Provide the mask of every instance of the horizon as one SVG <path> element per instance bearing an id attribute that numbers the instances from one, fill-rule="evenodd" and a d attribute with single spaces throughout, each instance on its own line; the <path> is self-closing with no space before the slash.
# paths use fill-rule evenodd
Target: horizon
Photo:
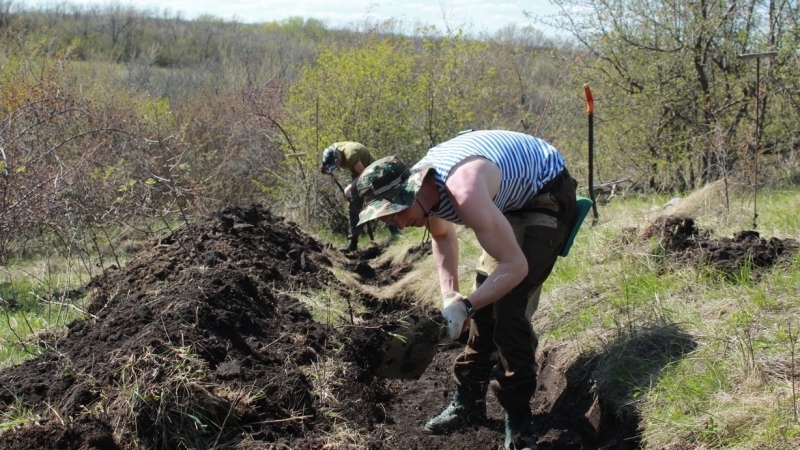
<path id="1" fill-rule="evenodd" d="M 510 1 L 466 0 L 457 3 L 446 0 L 433 0 L 393 1 L 378 3 L 367 0 L 318 0 L 308 1 L 272 0 L 266 3 L 250 0 L 208 0 L 201 2 L 189 0 L 139 0 L 135 2 L 119 2 L 115 0 L 20 0 L 17 5 L 26 9 L 49 9 L 62 5 L 97 6 L 101 7 L 113 5 L 130 6 L 138 10 L 180 15 L 190 21 L 205 16 L 212 16 L 228 21 L 247 23 L 281 22 L 291 18 L 316 19 L 333 28 L 349 28 L 369 22 L 381 22 L 391 19 L 399 20 L 403 26 L 432 25 L 439 31 L 444 31 L 460 29 L 466 32 L 492 34 L 511 25 L 520 28 L 530 26 L 540 31 L 547 37 L 557 37 L 556 29 L 543 25 L 539 20 L 556 14 L 559 9 L 548 0 Z M 527 18 L 525 12 L 531 13 L 535 18 Z"/>

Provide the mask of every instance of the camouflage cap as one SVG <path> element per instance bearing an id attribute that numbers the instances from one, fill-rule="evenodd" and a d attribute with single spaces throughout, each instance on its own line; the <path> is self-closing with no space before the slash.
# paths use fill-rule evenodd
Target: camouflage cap
<path id="1" fill-rule="evenodd" d="M 322 165 L 323 172 L 330 174 L 336 170 L 338 166 L 338 149 L 335 143 L 328 148 L 324 149 L 321 163 Z"/>
<path id="2" fill-rule="evenodd" d="M 359 216 L 358 226 L 370 220 L 399 212 L 413 205 L 418 195 L 425 177 L 432 167 L 430 164 L 414 168 L 412 172 L 407 169 L 406 165 L 394 156 L 389 156 L 380 159 L 369 165 L 359 176 L 356 186 L 360 195 L 364 200 L 364 206 Z"/>

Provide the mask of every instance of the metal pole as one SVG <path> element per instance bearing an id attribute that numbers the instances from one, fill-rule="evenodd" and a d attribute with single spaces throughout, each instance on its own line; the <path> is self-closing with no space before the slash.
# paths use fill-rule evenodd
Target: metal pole
<path id="1" fill-rule="evenodd" d="M 740 58 L 744 60 L 752 59 L 756 59 L 757 69 L 756 74 L 755 117 L 756 127 L 755 134 L 754 157 L 753 190 L 753 202 L 754 206 L 753 225 L 753 229 L 757 229 L 757 188 L 758 166 L 758 149 L 760 137 L 760 118 L 759 114 L 760 94 L 760 59 L 764 57 L 774 57 L 779 53 L 772 50 L 772 52 L 753 53 L 741 54 Z"/>

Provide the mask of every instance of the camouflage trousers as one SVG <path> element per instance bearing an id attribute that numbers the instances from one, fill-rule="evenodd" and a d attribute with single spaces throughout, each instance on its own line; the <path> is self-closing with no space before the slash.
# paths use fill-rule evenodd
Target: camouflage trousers
<path id="1" fill-rule="evenodd" d="M 357 189 L 352 189 L 348 209 L 349 216 L 348 219 L 348 239 L 352 241 L 357 241 L 360 235 L 361 230 L 358 226 L 359 218 L 359 213 L 361 212 L 363 205 L 363 198 L 359 196 Z"/>

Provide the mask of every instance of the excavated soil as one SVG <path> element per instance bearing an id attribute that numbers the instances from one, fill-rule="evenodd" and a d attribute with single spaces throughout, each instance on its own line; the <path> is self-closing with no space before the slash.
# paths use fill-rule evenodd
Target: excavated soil
<path id="1" fill-rule="evenodd" d="M 451 363 L 463 345 L 440 340 L 439 311 L 414 309 L 414 298 L 377 299 L 344 286 L 329 269 L 352 271 L 372 286 L 390 286 L 431 253 L 429 245 L 413 247 L 400 265 L 374 265 L 383 248 L 374 244 L 345 258 L 260 205 L 227 207 L 190 226 L 184 226 L 148 245 L 123 268 L 114 268 L 84 287 L 92 302 L 87 318 L 70 323 L 66 334 L 40 338 L 41 356 L 0 372 L 0 413 L 7 418 L 26 410 L 30 420 L 0 434 L 1 449 L 276 449 L 497 449 L 503 435 L 502 410 L 490 394 L 487 421 L 450 435 L 430 436 L 421 429 L 426 420 L 447 404 L 452 396 Z M 573 356 L 554 346 L 539 347 L 539 386 L 532 404 L 540 449 L 637 449 L 637 420 L 604 411 L 605 400 L 592 393 L 591 366 L 576 364 Z M 312 316 L 307 301 L 326 297 L 347 299 L 350 311 L 340 317 Z M 701 255 L 720 255 L 704 246 Z M 676 227 L 662 226 L 667 235 Z"/>
<path id="2" fill-rule="evenodd" d="M 708 267 L 716 270 L 727 277 L 738 277 L 746 274 L 756 280 L 764 269 L 790 260 L 798 246 L 797 241 L 790 238 L 782 240 L 776 237 L 762 238 L 756 230 L 746 230 L 737 232 L 731 237 L 713 238 L 713 230 L 699 229 L 693 218 L 685 216 L 662 216 L 643 229 L 639 234 L 642 239 L 655 239 L 658 247 L 663 251 L 669 263 L 687 264 L 699 267 Z"/>

